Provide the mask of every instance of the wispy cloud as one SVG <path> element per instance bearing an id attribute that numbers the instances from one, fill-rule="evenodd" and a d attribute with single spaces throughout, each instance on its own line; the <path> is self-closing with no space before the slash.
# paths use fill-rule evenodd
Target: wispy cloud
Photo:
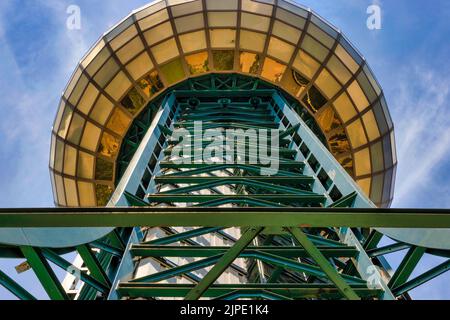
<path id="1" fill-rule="evenodd" d="M 391 109 L 395 118 L 399 164 L 395 206 L 409 206 L 413 203 L 418 205 L 422 194 L 427 198 L 432 194 L 442 190 L 442 186 L 435 183 L 439 176 L 441 168 L 447 166 L 450 155 L 450 111 L 449 107 L 450 91 L 450 76 L 443 71 L 432 69 L 423 65 L 417 64 L 411 68 L 405 68 L 399 72 L 397 94 L 391 102 Z M 449 197 L 441 199 L 440 206 L 450 205 Z"/>

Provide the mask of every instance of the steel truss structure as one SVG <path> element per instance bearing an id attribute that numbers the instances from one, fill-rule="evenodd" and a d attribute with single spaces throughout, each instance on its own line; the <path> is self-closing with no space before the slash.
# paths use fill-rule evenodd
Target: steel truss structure
<path id="1" fill-rule="evenodd" d="M 0 210 L 0 228 L 88 228 L 109 227 L 115 229 L 99 240 L 63 249 L 3 245 L 0 249 L 0 257 L 25 259 L 51 299 L 138 299 L 183 298 L 187 300 L 208 299 L 234 300 L 243 298 L 277 300 L 306 299 L 409 299 L 408 292 L 446 272 L 450 267 L 450 260 L 416 277 L 411 277 L 422 257 L 427 254 L 450 258 L 449 252 L 397 242 L 387 245 L 380 245 L 383 235 L 376 228 L 450 228 L 450 210 L 410 210 L 376 209 L 330 154 L 310 128 L 315 124 L 303 121 L 295 108 L 280 91 L 267 87 L 257 79 L 235 75 L 212 75 L 187 81 L 188 89 L 176 88 L 168 93 L 157 108 L 153 105 L 153 114 L 141 134 L 132 136 L 122 151 L 121 180 L 107 208 Z M 174 149 L 184 142 L 172 138 L 176 130 L 182 128 L 191 134 L 196 121 L 202 121 L 202 133 L 209 129 L 280 129 L 279 142 L 280 170 L 276 173 L 264 176 L 264 164 L 249 163 L 251 142 L 244 142 L 244 152 L 234 152 L 232 163 L 218 161 L 214 164 L 196 161 L 179 162 L 173 155 Z M 0 271 L 0 284 L 20 299 L 35 299 L 30 293 L 9 275 Z M 71 292 L 60 283 L 50 263 L 68 272 L 78 289 Z M 407 252 L 402 263 L 393 271 L 383 256 L 401 251 Z M 219 280 L 228 273 L 237 273 L 240 280 L 233 283 L 224 283 Z M 65 260 L 62 255 L 76 250 L 80 258 L 77 263 Z M 159 265 L 157 272 L 142 272 L 143 264 L 150 262 Z M 203 151 L 208 145 L 192 140 L 192 146 Z M 229 245 L 212 245 L 217 237 Z"/>

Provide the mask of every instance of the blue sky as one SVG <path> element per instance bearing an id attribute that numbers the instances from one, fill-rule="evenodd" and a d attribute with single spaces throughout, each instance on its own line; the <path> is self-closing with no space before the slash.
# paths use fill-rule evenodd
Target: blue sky
<path id="1" fill-rule="evenodd" d="M 395 123 L 399 164 L 394 207 L 450 208 L 450 107 L 448 101 L 450 97 L 450 40 L 450 2 L 446 0 L 421 1 L 415 0 L 306 0 L 299 2 L 310 7 L 342 30 L 366 58 L 383 88 Z M 131 11 L 148 2 L 144 0 L 0 0 L 0 108 L 1 112 L 0 125 L 0 207 L 37 207 L 53 205 L 48 169 L 48 161 L 51 126 L 57 109 L 59 97 L 78 61 L 103 32 L 107 30 Z M 425 288 L 414 291 L 414 297 L 422 299 L 444 298 L 450 300 L 450 273 L 437 279 Z M 375 3 L 382 7 L 382 30 L 370 31 L 366 26 L 366 7 Z M 66 9 L 71 3 L 81 7 L 82 29 L 77 31 L 71 31 L 66 28 Z M 418 272 L 440 263 L 438 258 L 428 257 L 418 268 Z M 12 267 L 18 263 L 9 261 L 0 264 L 7 273 L 14 274 Z M 19 276 L 21 283 L 27 283 L 34 277 L 31 271 Z M 9 293 L 0 288 L 0 298 L 10 297 Z M 37 295 L 43 294 L 39 288 L 30 288 Z M 392 264 L 398 263 L 399 255 L 391 258 Z"/>

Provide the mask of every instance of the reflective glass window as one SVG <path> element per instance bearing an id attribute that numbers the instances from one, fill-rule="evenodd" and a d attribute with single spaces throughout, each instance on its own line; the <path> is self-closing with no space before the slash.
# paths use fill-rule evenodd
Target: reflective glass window
<path id="1" fill-rule="evenodd" d="M 80 78 L 78 82 L 68 100 L 71 104 L 75 106 L 78 102 L 86 87 L 88 83 L 88 79 L 83 73 Z"/>
<path id="2" fill-rule="evenodd" d="M 260 67 L 261 61 L 259 54 L 252 53 L 248 52 L 241 52 L 240 55 L 240 71 L 247 73 L 256 74 L 258 73 Z"/>
<path id="3" fill-rule="evenodd" d="M 357 183 L 363 191 L 366 196 L 369 196 L 370 194 L 371 182 L 371 178 L 367 178 L 365 179 L 357 180 Z"/>
<path id="4" fill-rule="evenodd" d="M 145 99 L 144 98 L 139 92 L 136 88 L 133 87 L 122 100 L 121 103 L 130 113 L 134 115 L 143 107 L 145 103 Z M 115 116 L 118 116 L 113 114 L 112 118 L 117 117 Z"/>
<path id="5" fill-rule="evenodd" d="M 334 105 L 338 113 L 342 119 L 344 123 L 348 122 L 351 119 L 357 115 L 357 113 L 351 101 L 346 92 L 344 92 L 335 100 Z"/>
<path id="6" fill-rule="evenodd" d="M 66 206 L 65 194 L 63 178 L 59 175 L 54 174 L 55 180 L 55 182 L 56 188 L 58 192 L 58 204 L 62 206 Z"/>
<path id="7" fill-rule="evenodd" d="M 325 69 L 320 73 L 320 74 L 315 83 L 318 88 L 320 88 L 327 98 L 329 99 L 336 95 L 341 88 L 339 84 L 331 74 Z"/>
<path id="8" fill-rule="evenodd" d="M 77 151 L 76 149 L 68 145 L 67 144 L 65 148 L 64 163 L 64 174 L 72 176 L 75 176 L 76 171 Z"/>
<path id="9" fill-rule="evenodd" d="M 91 183 L 80 181 L 78 181 L 78 188 L 79 192 L 80 204 L 83 207 L 92 207 L 96 206 L 94 185 Z"/>
<path id="10" fill-rule="evenodd" d="M 152 96 L 156 93 L 158 92 L 164 87 L 162 82 L 157 72 L 155 71 L 154 71 L 139 81 L 139 85 L 141 89 L 148 97 Z"/>
<path id="11" fill-rule="evenodd" d="M 164 76 L 165 80 L 166 78 L 167 83 L 172 84 L 177 82 L 185 78 L 185 74 L 182 63 L 180 58 L 178 58 L 164 65 L 160 66 L 161 71 Z"/>
<path id="12" fill-rule="evenodd" d="M 204 28 L 204 18 L 202 13 L 198 13 L 200 14 L 196 14 L 188 16 L 175 19 L 175 23 L 178 33 L 182 33 L 193 30 Z"/>
<path id="13" fill-rule="evenodd" d="M 329 50 L 317 41 L 308 35 L 306 35 L 304 39 L 301 47 L 311 55 L 321 62 L 323 62 L 328 54 Z"/>
<path id="14" fill-rule="evenodd" d="M 208 10 L 237 10 L 238 6 L 238 0 L 227 0 L 225 1 L 221 0 L 206 0 L 206 5 Z"/>
<path id="15" fill-rule="evenodd" d="M 82 60 L 81 65 L 85 68 L 90 65 L 93 60 L 102 54 L 105 62 L 108 56 L 108 51 L 105 47 L 105 41 L 102 39 L 96 43 L 94 47 L 86 56 L 84 60 Z M 100 66 L 100 64 L 97 69 L 97 71 Z M 78 73 L 79 68 L 76 72 Z M 91 75 L 92 73 L 87 72 Z M 105 56 L 106 53 L 106 58 Z"/>
<path id="16" fill-rule="evenodd" d="M 101 129 L 90 122 L 87 122 L 85 128 L 81 142 L 81 146 L 86 149 L 92 151 L 96 151 L 96 148 L 100 137 L 101 131 Z"/>
<path id="17" fill-rule="evenodd" d="M 308 33 L 318 40 L 323 44 L 330 49 L 333 45 L 335 41 L 335 40 L 326 33 L 316 26 L 315 24 L 311 23 L 308 28 Z"/>
<path id="18" fill-rule="evenodd" d="M 174 17 L 176 17 L 200 11 L 203 9 L 202 2 L 201 0 L 198 0 L 194 1 L 189 1 L 189 2 L 174 6 L 171 7 L 171 10 Z"/>
<path id="19" fill-rule="evenodd" d="M 286 40 L 294 44 L 297 44 L 299 40 L 301 35 L 301 31 L 277 20 L 274 23 L 273 29 L 272 33 L 277 36 Z"/>
<path id="20" fill-rule="evenodd" d="M 66 105 L 64 112 L 61 119 L 60 125 L 58 130 L 58 134 L 61 138 L 65 139 L 69 128 L 73 113 L 72 109 L 68 106 Z"/>
<path id="21" fill-rule="evenodd" d="M 153 64 L 147 53 L 148 52 L 144 52 L 126 66 L 127 70 L 134 79 L 138 79 L 140 78 L 145 74 L 151 71 L 153 67 Z"/>
<path id="22" fill-rule="evenodd" d="M 112 57 L 110 58 L 94 77 L 94 79 L 100 87 L 104 88 L 117 73 L 119 71 L 119 67 Z"/>
<path id="23" fill-rule="evenodd" d="M 337 155 L 342 153 L 346 153 L 350 152 L 350 144 L 346 134 L 343 128 L 341 128 L 335 132 L 330 136 L 329 141 L 330 147 L 333 154 Z"/>
<path id="24" fill-rule="evenodd" d="M 352 76 L 350 72 L 338 58 L 334 55 L 333 54 L 327 65 L 327 67 L 335 77 L 339 80 L 341 84 L 345 84 L 350 80 L 351 76 Z"/>
<path id="25" fill-rule="evenodd" d="M 144 36 L 149 46 L 153 45 L 154 44 L 172 36 L 173 32 L 172 27 L 170 22 L 166 22 L 153 28 L 149 30 L 144 33 Z"/>
<path id="26" fill-rule="evenodd" d="M 95 189 L 96 192 L 97 206 L 104 207 L 107 205 L 112 195 L 113 191 L 114 190 L 110 187 L 106 185 L 96 184 Z"/>
<path id="27" fill-rule="evenodd" d="M 236 27 L 237 21 L 237 12 L 209 12 L 208 15 L 208 22 L 210 27 Z"/>
<path id="28" fill-rule="evenodd" d="M 232 70 L 234 67 L 234 51 L 232 50 L 213 50 L 212 55 L 213 53 L 213 58 L 214 66 L 216 70 Z"/>
<path id="29" fill-rule="evenodd" d="M 335 53 L 339 58 L 347 67 L 353 74 L 359 69 L 359 65 L 356 62 L 341 45 L 338 45 L 336 48 Z"/>
<path id="30" fill-rule="evenodd" d="M 384 170 L 383 150 L 383 146 L 381 141 L 376 143 L 371 146 L 371 151 L 372 167 L 373 172 L 379 172 L 383 170 Z"/>
<path id="31" fill-rule="evenodd" d="M 144 51 L 144 46 L 140 38 L 141 37 L 136 37 L 130 42 L 117 52 L 116 54 L 118 58 L 121 62 L 122 64 L 126 64 L 140 52 Z"/>
<path id="32" fill-rule="evenodd" d="M 370 103 L 372 103 L 377 98 L 377 94 L 375 92 L 366 76 L 365 77 L 364 73 L 360 73 L 357 77 L 358 82 L 363 90 Z"/>
<path id="33" fill-rule="evenodd" d="M 185 53 L 187 53 L 204 49 L 207 47 L 206 40 L 205 31 L 201 30 L 203 31 L 200 31 L 189 33 L 182 35 L 179 37 L 182 48 Z"/>
<path id="34" fill-rule="evenodd" d="M 363 120 L 367 133 L 370 142 L 380 137 L 380 133 L 376 122 L 374 114 L 372 110 L 369 111 L 362 116 Z"/>
<path id="35" fill-rule="evenodd" d="M 361 88 L 356 80 L 352 82 L 352 83 L 348 88 L 347 90 L 350 96 L 355 104 L 357 108 L 360 112 L 364 111 L 369 105 L 369 103 Z"/>
<path id="36" fill-rule="evenodd" d="M 137 35 L 137 30 L 134 24 L 127 29 L 109 43 L 114 51 L 115 51 L 126 43 Z"/>
<path id="37" fill-rule="evenodd" d="M 261 75 L 261 76 L 273 82 L 279 82 L 283 76 L 284 73 L 286 69 L 286 65 L 280 63 L 272 59 L 266 57 Z"/>
<path id="38" fill-rule="evenodd" d="M 91 155 L 87 153 L 80 151 L 79 150 L 78 157 L 78 169 L 77 174 L 80 178 L 89 179 L 93 179 L 94 175 L 94 156 Z"/>
<path id="39" fill-rule="evenodd" d="M 113 173 L 114 165 L 111 161 L 107 161 L 99 157 L 96 160 L 95 179 L 98 180 L 108 181 L 112 181 L 113 177 Z"/>
<path id="40" fill-rule="evenodd" d="M 240 48 L 242 49 L 256 51 L 261 53 L 264 49 L 265 44 L 266 40 L 266 35 L 261 33 L 251 32 L 252 31 L 241 30 L 240 35 Z"/>
<path id="41" fill-rule="evenodd" d="M 383 182 L 384 175 L 382 174 L 379 175 L 377 175 L 372 178 L 372 184 L 370 197 L 373 202 L 376 203 L 380 204 L 382 200 Z"/>
<path id="42" fill-rule="evenodd" d="M 80 141 L 85 121 L 85 119 L 75 112 L 67 136 L 67 140 L 77 145 Z"/>
<path id="43" fill-rule="evenodd" d="M 109 121 L 108 120 L 107 128 L 111 130 L 119 135 L 124 135 L 129 126 L 131 122 L 131 119 L 119 108 L 115 108 L 115 109 Z M 140 109 L 137 109 L 133 112 L 135 113 Z"/>
<path id="44" fill-rule="evenodd" d="M 51 143 L 50 160 L 50 167 L 53 168 L 54 168 L 54 160 L 55 154 L 56 142 L 56 138 L 52 133 L 51 139 Z"/>
<path id="45" fill-rule="evenodd" d="M 114 158 L 117 154 L 119 149 L 120 143 L 118 139 L 110 134 L 106 132 L 104 132 L 102 136 L 98 151 L 102 156 L 109 158 Z"/>
<path id="46" fill-rule="evenodd" d="M 379 96 L 381 93 L 382 92 L 380 87 L 377 81 L 375 80 L 374 76 L 367 65 L 365 65 L 363 69 L 364 71 L 364 73 L 368 79 L 375 91 L 377 96 Z"/>
<path id="47" fill-rule="evenodd" d="M 303 29 L 307 20 L 303 18 L 285 10 L 277 7 L 276 18 L 286 22 L 298 28 Z"/>
<path id="48" fill-rule="evenodd" d="M 100 96 L 95 105 L 91 113 L 91 118 L 99 123 L 99 124 L 104 125 L 108 118 L 113 108 L 113 103 L 107 98 L 103 95 L 100 95 Z"/>
<path id="49" fill-rule="evenodd" d="M 243 28 L 261 31 L 266 32 L 268 31 L 270 23 L 270 18 L 257 15 L 243 12 L 241 15 L 241 27 Z"/>
<path id="50" fill-rule="evenodd" d="M 316 118 L 317 122 L 322 129 L 325 133 L 329 133 L 330 131 L 335 129 L 342 125 L 334 110 L 331 106 L 327 106 L 329 107 L 324 108 L 317 116 Z"/>
<path id="51" fill-rule="evenodd" d="M 79 205 L 78 203 L 77 188 L 75 180 L 64 178 L 64 184 L 66 192 L 66 196 L 67 204 L 65 204 L 69 207 L 75 207 Z"/>
<path id="52" fill-rule="evenodd" d="M 138 23 L 141 29 L 142 30 L 146 30 L 151 27 L 169 19 L 168 13 L 166 9 L 164 9 L 160 11 L 141 20 Z"/>
<path id="53" fill-rule="evenodd" d="M 99 92 L 96 88 L 91 82 L 87 87 L 77 107 L 80 111 L 86 115 L 89 113 L 94 103 L 98 96 Z"/>
<path id="54" fill-rule="evenodd" d="M 256 13 L 264 15 L 269 15 L 269 17 L 272 13 L 273 7 L 270 5 L 255 1 L 249 0 L 242 0 L 242 10 Z"/>
<path id="55" fill-rule="evenodd" d="M 303 51 L 300 50 L 295 60 L 294 59 L 293 67 L 310 79 L 312 79 L 315 75 L 320 66 L 313 58 Z"/>
<path id="56" fill-rule="evenodd" d="M 64 170 L 62 170 L 64 154 L 64 143 L 58 139 L 56 139 L 56 147 L 55 154 L 54 167 L 55 171 L 61 172 Z"/>
<path id="57" fill-rule="evenodd" d="M 229 29 L 212 29 L 211 31 L 210 29 L 211 42 L 211 46 L 214 48 L 230 48 L 235 47 L 236 31 L 237 30 Z"/>
<path id="58" fill-rule="evenodd" d="M 172 39 L 166 41 L 152 48 L 151 49 L 152 52 L 155 58 L 158 63 L 163 63 L 179 55 L 179 52 L 175 41 L 172 37 Z"/>
<path id="59" fill-rule="evenodd" d="M 204 73 L 208 71 L 209 71 L 208 58 L 208 52 L 204 51 L 206 52 L 202 52 L 186 56 L 185 58 L 190 72 L 192 75 Z"/>
<path id="60" fill-rule="evenodd" d="M 371 173 L 371 165 L 369 148 L 365 148 L 367 149 L 362 150 L 354 154 L 355 160 L 355 166 L 356 176 L 362 176 L 367 175 Z"/>
<path id="61" fill-rule="evenodd" d="M 363 145 L 367 144 L 367 139 L 362 125 L 361 120 L 358 119 L 350 124 L 347 128 L 348 135 L 351 142 L 353 148 L 357 148 Z"/>
<path id="62" fill-rule="evenodd" d="M 295 48 L 291 45 L 274 37 L 271 37 L 268 49 L 268 54 L 274 57 L 287 63 L 289 63 L 290 60 L 293 54 Z"/>
<path id="63" fill-rule="evenodd" d="M 114 78 L 111 82 L 106 88 L 105 90 L 111 97 L 117 101 L 121 100 L 120 99 L 131 86 L 131 83 L 127 76 L 123 72 L 119 72 Z"/>
<path id="64" fill-rule="evenodd" d="M 381 135 L 382 135 L 386 134 L 389 130 L 384 114 L 381 103 L 380 101 L 379 101 L 375 103 L 372 110 L 373 110 L 375 116 Z"/>
<path id="65" fill-rule="evenodd" d="M 86 70 L 89 75 L 92 76 L 97 73 L 97 72 L 101 67 L 108 59 L 110 57 L 110 53 L 108 47 L 104 47 L 99 53 L 92 61 L 87 67 Z"/>

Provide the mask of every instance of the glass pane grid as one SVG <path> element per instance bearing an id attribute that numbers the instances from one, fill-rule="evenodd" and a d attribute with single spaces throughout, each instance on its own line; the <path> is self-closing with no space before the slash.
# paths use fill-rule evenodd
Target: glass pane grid
<path id="1" fill-rule="evenodd" d="M 202 5 L 202 1 L 171 1 L 168 10 L 163 1 L 136 11 L 98 41 L 84 58 L 68 83 L 55 122 L 53 131 L 59 136 L 56 140 L 96 157 L 102 154 L 114 159 L 116 155 L 113 149 L 119 148 L 129 124 L 148 102 L 164 88 L 191 76 L 209 72 L 235 71 L 255 75 L 275 83 L 296 97 L 308 97 L 306 89 L 313 90 L 327 101 L 324 105 L 335 113 L 326 114 L 318 108 L 316 117 L 323 125 L 322 130 L 329 133 L 329 138 L 334 137 L 344 122 L 344 135 L 349 134 L 349 144 L 358 156 L 353 159 L 355 170 L 371 175 L 371 171 L 357 163 L 359 158 L 366 158 L 379 164 L 373 166 L 378 174 L 396 164 L 394 137 L 391 133 L 393 125 L 379 84 L 369 67 L 359 53 L 338 30 L 322 18 L 300 6 L 288 1 L 279 1 L 276 9 L 269 1 L 259 2 L 247 0 L 241 1 L 242 12 L 238 12 L 237 1 L 206 1 L 206 9 Z M 383 141 L 384 161 L 361 155 L 366 148 L 370 156 L 379 141 Z M 58 143 L 54 143 L 51 167 L 56 170 L 65 163 L 64 159 L 56 159 L 66 154 L 58 151 Z M 83 196 L 93 192 L 104 195 L 111 191 L 93 184 L 94 188 L 83 184 Z M 154 77 L 162 81 L 161 85 L 143 84 L 143 79 L 153 71 Z M 75 191 L 78 186 L 70 181 L 59 183 L 55 180 L 56 191 L 60 187 Z M 127 120 L 121 124 L 117 124 L 117 109 L 124 113 Z M 71 197 L 65 203 L 87 203 L 92 201 Z M 79 167 L 76 161 L 67 165 L 66 172 L 73 173 L 73 167 Z M 309 84 L 303 83 L 292 77 L 293 70 Z M 352 137 L 356 131 L 364 139 L 356 142 Z M 378 199 L 379 192 L 371 191 Z M 384 163 L 384 168 L 380 169 L 379 163 Z M 334 45 L 338 37 L 340 44 Z M 373 183 L 381 181 L 374 178 Z"/>

